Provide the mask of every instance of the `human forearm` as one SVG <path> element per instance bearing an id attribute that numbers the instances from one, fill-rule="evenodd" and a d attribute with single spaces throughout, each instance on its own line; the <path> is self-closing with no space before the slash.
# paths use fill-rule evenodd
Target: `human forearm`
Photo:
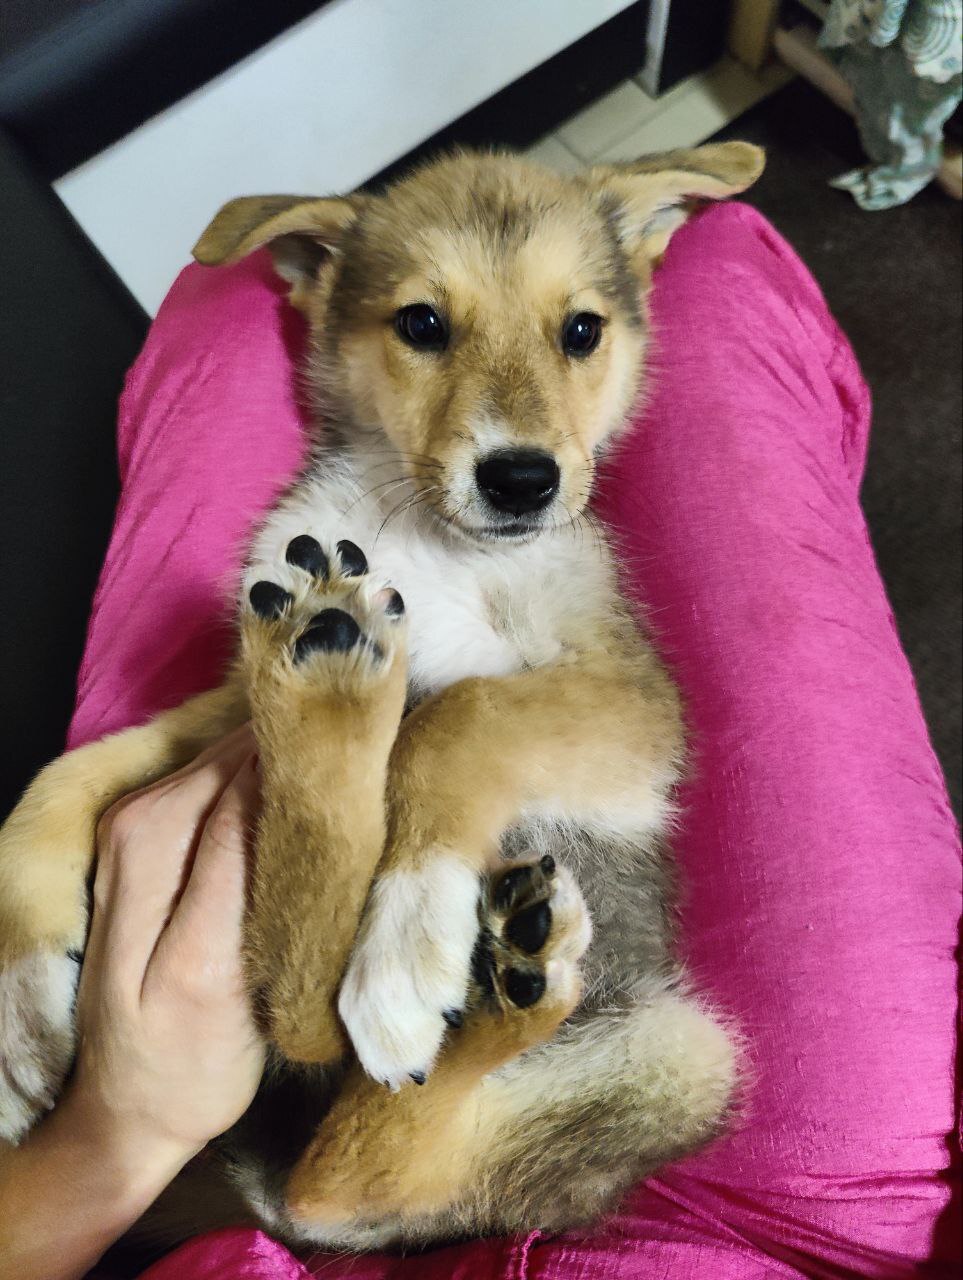
<path id="1" fill-rule="evenodd" d="M 0 1147 L 0 1280 L 78 1280 L 96 1263 L 103 1253 L 135 1222 L 194 1153 L 173 1143 L 142 1139 L 132 1133 L 110 1132 L 77 1091 L 72 1091 L 18 1148 Z"/>
<path id="2" fill-rule="evenodd" d="M 256 817 L 257 785 L 249 737 L 243 731 L 224 740 L 186 770 L 119 804 L 101 821 L 92 920 L 77 999 L 78 1050 L 72 1083 L 55 1107 L 18 1148 L 0 1146 L 0 1280 L 78 1280 L 143 1213 L 180 1170 L 212 1138 L 228 1129 L 249 1106 L 262 1072 L 264 1052 L 250 1009 L 241 960 L 242 923 L 245 909 L 247 837 Z"/>

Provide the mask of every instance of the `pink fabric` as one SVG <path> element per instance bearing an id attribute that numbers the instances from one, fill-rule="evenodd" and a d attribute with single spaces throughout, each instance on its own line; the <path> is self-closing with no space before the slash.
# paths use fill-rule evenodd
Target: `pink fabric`
<path id="1" fill-rule="evenodd" d="M 665 653 L 685 691 L 698 754 L 678 844 L 688 890 L 683 919 L 686 951 L 700 983 L 743 1029 L 754 1079 L 735 1133 L 647 1182 L 611 1221 L 586 1235 L 479 1243 L 406 1259 L 314 1257 L 311 1273 L 365 1280 L 456 1277 L 563 1280 L 958 1275 L 959 1167 L 949 1170 L 954 1143 L 955 945 L 960 907 L 960 851 L 941 779 L 869 545 L 856 495 L 868 430 L 868 397 L 852 355 L 808 273 L 769 225 L 749 208 L 732 204 L 707 211 L 675 236 L 655 294 L 659 370 L 653 398 L 604 483 L 600 508 L 624 541 L 630 587 L 649 607 Z M 300 331 L 262 257 L 227 271 L 189 267 L 179 279 L 156 322 L 124 396 L 119 434 L 125 493 L 91 623 L 71 743 L 141 719 L 213 681 L 227 650 L 226 610 L 242 540 L 302 456 L 302 429 L 290 366 Z M 190 1244 L 150 1272 L 151 1280 L 298 1275 L 288 1254 L 252 1232 L 229 1232 Z"/>
<path id="2" fill-rule="evenodd" d="M 287 1249 L 260 1231 L 229 1228 L 211 1233 L 178 1249 L 142 1274 L 141 1280 L 310 1280 L 311 1274 Z"/>

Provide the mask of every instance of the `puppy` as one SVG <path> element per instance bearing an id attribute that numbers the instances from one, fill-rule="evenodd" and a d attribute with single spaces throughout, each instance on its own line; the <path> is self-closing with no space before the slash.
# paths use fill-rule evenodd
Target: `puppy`
<path id="1" fill-rule="evenodd" d="M 238 660 L 221 686 L 150 722 L 62 757 L 39 775 L 0 833 L 0 1134 L 15 1142 L 56 1096 L 73 1054 L 72 1001 L 87 922 L 85 895 L 99 820 L 115 800 L 191 760 L 207 743 L 250 717 L 263 766 L 263 801 L 246 935 L 250 988 L 275 1057 L 250 1113 L 175 1183 L 142 1228 L 162 1242 L 244 1217 L 293 1242 L 359 1249 L 591 1220 L 641 1176 L 703 1143 L 723 1126 L 737 1073 L 731 1038 L 691 992 L 673 950 L 672 870 L 664 847 L 685 749 L 678 694 L 620 597 L 613 555 L 586 511 L 598 462 L 643 391 L 648 337 L 646 302 L 654 266 L 694 203 L 744 191 L 763 168 L 759 150 L 732 142 L 562 177 L 511 155 L 459 153 L 431 163 L 381 193 L 322 199 L 282 195 L 231 201 L 194 248 L 201 264 L 231 263 L 266 245 L 310 329 L 306 374 L 324 430 L 305 472 L 256 534 L 240 592 Z"/>

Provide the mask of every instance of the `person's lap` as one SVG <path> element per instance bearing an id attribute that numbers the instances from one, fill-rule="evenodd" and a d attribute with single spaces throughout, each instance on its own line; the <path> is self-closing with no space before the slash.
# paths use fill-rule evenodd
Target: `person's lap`
<path id="1" fill-rule="evenodd" d="M 744 206 L 705 212 L 674 239 L 655 294 L 656 370 L 648 411 L 630 429 L 602 484 L 598 509 L 620 539 L 631 594 L 642 602 L 686 697 L 696 753 L 677 839 L 686 889 L 681 936 L 698 987 L 731 1016 L 745 1039 L 748 1068 L 744 1102 L 729 1137 L 646 1182 L 611 1221 L 588 1233 L 445 1249 L 416 1259 L 353 1259 L 351 1276 L 726 1277 L 948 1273 L 956 1245 L 948 1168 L 953 1125 L 954 946 L 959 910 L 959 852 L 953 820 L 868 542 L 856 496 L 868 429 L 868 398 L 851 354 L 809 276 L 770 227 Z M 299 465 L 304 442 L 292 368 L 301 333 L 264 258 L 217 272 L 191 267 L 176 285 L 130 378 L 122 407 L 120 441 L 124 493 L 91 624 L 71 740 L 73 745 L 143 717 L 213 682 L 230 649 L 229 600 L 247 533 Z M 189 1257 L 169 1262 L 190 1276 Z"/>

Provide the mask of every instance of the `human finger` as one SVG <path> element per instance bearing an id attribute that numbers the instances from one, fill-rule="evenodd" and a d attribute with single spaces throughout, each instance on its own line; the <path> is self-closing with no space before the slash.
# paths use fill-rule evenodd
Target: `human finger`
<path id="1" fill-rule="evenodd" d="M 185 768 L 121 802 L 102 820 L 98 833 L 98 864 L 94 889 L 94 908 L 86 962 L 96 961 L 133 983 L 141 981 L 149 958 L 185 886 L 200 833 L 223 792 L 244 759 L 250 756 L 253 742 L 249 729 L 243 728 L 222 739 Z"/>
<path id="2" fill-rule="evenodd" d="M 241 977 L 240 960 L 250 854 L 260 803 L 260 789 L 255 757 L 249 755 L 219 797 L 201 831 L 186 886 L 155 953 L 159 965 L 175 953 L 196 977 L 206 977 L 216 982 Z"/>

